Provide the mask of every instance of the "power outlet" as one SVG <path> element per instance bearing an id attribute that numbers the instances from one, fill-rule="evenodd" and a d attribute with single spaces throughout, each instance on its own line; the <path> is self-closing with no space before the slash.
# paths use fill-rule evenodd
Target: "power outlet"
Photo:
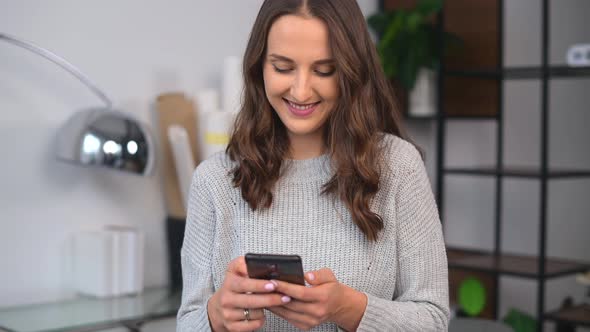
<path id="1" fill-rule="evenodd" d="M 567 55 L 567 64 L 570 66 L 577 67 L 590 66 L 590 44 L 576 44 L 571 46 L 568 50 Z"/>

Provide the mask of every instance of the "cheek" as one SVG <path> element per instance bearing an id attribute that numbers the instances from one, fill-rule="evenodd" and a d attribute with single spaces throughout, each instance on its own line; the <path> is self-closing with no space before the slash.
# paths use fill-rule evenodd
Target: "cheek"
<path id="1" fill-rule="evenodd" d="M 264 87 L 267 98 L 269 98 L 271 94 L 272 82 L 271 84 L 270 79 L 267 70 L 264 70 L 263 73 L 263 77 Z"/>
<path id="2" fill-rule="evenodd" d="M 281 75 L 276 73 L 271 70 L 264 70 L 263 76 L 265 87 L 266 94 L 269 99 L 278 97 L 284 93 L 288 89 L 289 85 L 289 81 L 285 75 Z"/>
<path id="3" fill-rule="evenodd" d="M 339 96 L 339 90 L 338 83 L 337 79 L 330 79 L 325 82 L 322 86 L 322 96 L 326 101 L 331 102 L 336 102 Z"/>

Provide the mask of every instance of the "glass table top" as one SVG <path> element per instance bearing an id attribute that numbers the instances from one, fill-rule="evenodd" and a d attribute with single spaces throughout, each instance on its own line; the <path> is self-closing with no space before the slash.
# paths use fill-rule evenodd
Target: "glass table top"
<path id="1" fill-rule="evenodd" d="M 114 326 L 119 323 L 143 321 L 167 317 L 174 317 L 180 305 L 181 297 L 180 291 L 173 292 L 166 288 L 147 288 L 142 294 L 102 299 L 98 298 L 81 296 L 75 299 L 49 303 L 15 307 L 0 308 L 0 330 L 20 332 L 59 332 L 72 331 L 110 325 Z"/>

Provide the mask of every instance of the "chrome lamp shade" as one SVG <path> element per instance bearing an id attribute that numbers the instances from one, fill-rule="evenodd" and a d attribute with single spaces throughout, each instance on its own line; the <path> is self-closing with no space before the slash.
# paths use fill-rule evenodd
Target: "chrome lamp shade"
<path id="1" fill-rule="evenodd" d="M 155 158 L 155 150 L 147 128 L 143 127 L 139 122 L 121 112 L 113 110 L 111 101 L 102 90 L 97 87 L 91 80 L 72 64 L 50 51 L 32 43 L 4 33 L 0 33 L 0 41 L 5 41 L 14 45 L 30 51 L 51 61 L 77 78 L 105 103 L 105 107 L 91 109 L 75 113 L 63 126 L 58 133 L 56 154 L 59 160 L 86 166 L 98 166 L 125 171 L 141 175 L 151 175 Z"/>
<path id="2" fill-rule="evenodd" d="M 90 167 L 104 167 L 142 175 L 150 175 L 153 168 L 154 160 L 153 143 L 148 131 L 138 122 L 121 112 L 98 108 L 75 113 L 62 127 L 57 134 L 56 154 L 58 159 L 64 161 Z"/>

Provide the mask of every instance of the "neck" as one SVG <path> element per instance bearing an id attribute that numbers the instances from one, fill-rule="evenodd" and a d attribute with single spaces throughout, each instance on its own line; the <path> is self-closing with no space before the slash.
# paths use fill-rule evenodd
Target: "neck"
<path id="1" fill-rule="evenodd" d="M 289 135 L 290 145 L 289 156 L 291 159 L 298 160 L 309 159 L 321 156 L 325 151 L 325 146 L 321 131 L 319 133 L 311 135 L 300 136 L 294 135 Z"/>

